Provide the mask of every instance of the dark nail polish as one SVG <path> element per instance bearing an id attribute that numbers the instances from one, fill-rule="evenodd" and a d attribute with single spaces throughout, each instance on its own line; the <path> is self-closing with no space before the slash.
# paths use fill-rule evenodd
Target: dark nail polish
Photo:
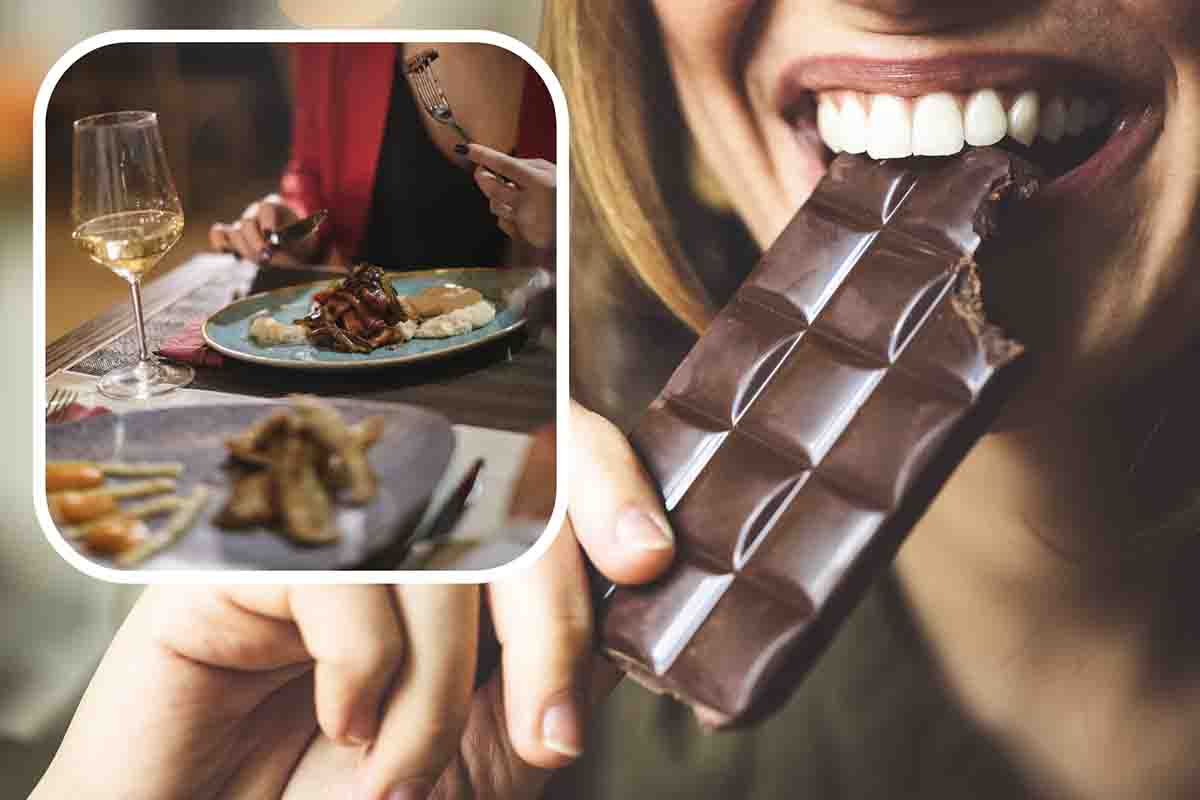
<path id="1" fill-rule="evenodd" d="M 268 246 L 263 248 L 258 255 L 258 264 L 265 264 L 269 262 L 273 254 L 272 248 Z"/>
<path id="2" fill-rule="evenodd" d="M 454 146 L 455 152 L 460 155 L 464 156 L 468 155 L 469 151 L 468 147 L 464 144 L 460 143 Z"/>

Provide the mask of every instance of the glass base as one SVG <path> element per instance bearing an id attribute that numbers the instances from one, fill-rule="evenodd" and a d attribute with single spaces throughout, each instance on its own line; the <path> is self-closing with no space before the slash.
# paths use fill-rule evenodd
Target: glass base
<path id="1" fill-rule="evenodd" d="M 167 393 L 190 383 L 194 377 L 194 370 L 186 365 L 167 364 L 152 360 L 113 370 L 101 376 L 97 386 L 100 393 L 110 398 L 120 400 L 145 399 Z"/>

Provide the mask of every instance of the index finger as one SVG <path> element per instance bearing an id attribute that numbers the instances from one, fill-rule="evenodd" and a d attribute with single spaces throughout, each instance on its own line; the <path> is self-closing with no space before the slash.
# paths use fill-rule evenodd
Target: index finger
<path id="1" fill-rule="evenodd" d="M 535 172 L 525 160 L 513 157 L 483 145 L 473 143 L 468 146 L 467 159 L 519 183 L 528 182 L 535 177 Z"/>
<path id="2" fill-rule="evenodd" d="M 669 567 L 675 552 L 674 538 L 659 494 L 654 488 L 629 444 L 614 424 L 572 401 L 571 412 L 572 447 L 570 466 L 572 483 L 588 487 L 587 492 L 572 492 L 568 506 L 570 521 L 580 543 L 595 566 L 609 579 L 621 584 L 641 584 L 654 579 Z"/>
<path id="3" fill-rule="evenodd" d="M 267 244 L 264 238 L 259 216 L 262 202 L 254 204 L 246 210 L 241 219 L 242 225 L 242 231 L 248 243 L 255 252 L 261 251 Z"/>
<path id="4" fill-rule="evenodd" d="M 480 605 L 478 585 L 445 585 L 411 584 L 394 587 L 407 645 L 405 661 L 395 679 L 379 731 L 368 754 L 359 777 L 360 796 L 367 800 L 426 799 L 458 749 L 469 711 L 474 681 Z"/>

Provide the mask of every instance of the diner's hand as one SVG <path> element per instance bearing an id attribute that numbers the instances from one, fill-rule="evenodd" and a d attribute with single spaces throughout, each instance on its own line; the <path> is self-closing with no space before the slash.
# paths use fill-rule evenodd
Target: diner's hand
<path id="1" fill-rule="evenodd" d="M 615 673 L 593 648 L 591 610 L 580 544 L 604 573 L 620 583 L 648 581 L 668 566 L 674 550 L 659 503 L 621 434 L 603 419 L 576 406 L 572 411 L 572 482 L 588 490 L 574 493 L 567 528 L 540 561 L 486 588 L 488 605 L 501 650 L 499 671 L 476 690 L 472 688 L 480 606 L 477 586 L 154 587 L 145 592 L 100 665 L 58 753 L 32 798 L 291 798 L 352 796 L 375 800 L 420 796 L 436 780 L 435 798 L 534 798 L 554 769 L 568 764 L 583 750 L 585 721 L 595 703 L 615 684 Z"/>
<path id="2" fill-rule="evenodd" d="M 300 216 L 277 194 L 270 194 L 248 205 L 238 220 L 231 223 L 216 223 L 211 226 L 209 234 L 210 246 L 215 250 L 232 253 L 251 262 L 293 266 L 312 262 L 319 246 L 318 237 L 313 236 L 278 249 L 272 249 L 269 260 L 263 261 L 261 257 L 267 247 L 266 232 L 277 230 L 298 220 Z"/>
<path id="3" fill-rule="evenodd" d="M 531 566 L 487 587 L 490 606 L 502 644 L 500 671 L 476 690 L 460 745 L 431 796 L 437 800 L 533 800 L 539 797 L 554 768 L 569 763 L 583 741 L 571 737 L 557 738 L 558 757 L 540 758 L 536 752 L 538 715 L 517 710 L 545 708 L 548 702 L 537 697 L 569 698 L 573 709 L 564 710 L 560 719 L 588 716 L 616 684 L 615 667 L 590 647 L 592 636 L 590 604 L 580 604 L 583 550 L 609 579 L 628 584 L 648 582 L 670 565 L 675 547 L 656 491 L 649 484 L 638 461 L 620 432 L 606 419 L 571 404 L 570 484 L 587 488 L 571 494 L 569 520 L 547 554 Z M 284 800 L 315 800 L 336 795 L 354 762 L 354 754 L 325 740 L 316 741 L 297 768 Z M 543 465 L 545 483 L 553 473 L 554 461 L 543 456 L 556 440 L 544 431 L 528 466 Z M 588 641 L 589 655 L 580 660 L 570 656 L 574 648 L 556 647 L 555 639 Z M 573 687 L 545 693 L 577 669 L 586 677 Z M 514 505 L 545 508 L 541 492 L 526 500 L 519 489 Z M 526 474 L 519 483 L 531 488 L 537 480 L 534 474 Z M 575 721 L 564 729 L 582 731 Z"/>
<path id="4" fill-rule="evenodd" d="M 512 238 L 519 238 L 542 250 L 554 249 L 556 241 L 556 169 L 554 164 L 542 159 L 523 159 L 510 156 L 480 144 L 467 145 L 466 157 L 477 165 L 474 180 L 490 201 L 492 212 L 497 216 L 499 227 Z M 517 185 L 511 186 L 497 176 L 501 174 Z"/>

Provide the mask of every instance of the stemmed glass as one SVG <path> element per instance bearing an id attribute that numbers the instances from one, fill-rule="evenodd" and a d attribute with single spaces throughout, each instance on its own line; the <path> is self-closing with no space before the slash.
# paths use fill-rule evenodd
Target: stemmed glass
<path id="1" fill-rule="evenodd" d="M 195 374 L 190 367 L 159 362 L 150 352 L 147 343 L 139 282 L 181 238 L 184 222 L 182 207 L 166 159 L 155 112 L 123 111 L 86 117 L 74 122 L 72 203 L 73 239 L 83 252 L 130 283 L 139 341 L 139 361 L 134 365 L 116 368 L 100 377 L 98 391 L 113 399 L 142 399 L 166 393 L 191 382 Z"/>

